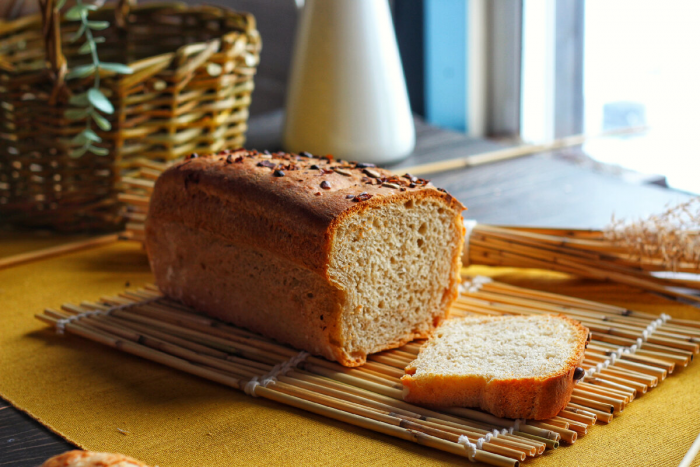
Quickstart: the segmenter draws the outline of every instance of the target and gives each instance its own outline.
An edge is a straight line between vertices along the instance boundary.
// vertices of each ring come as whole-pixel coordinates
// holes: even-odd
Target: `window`
[[[586,132],[594,133],[622,126],[649,125],[649,131],[643,136],[594,140],[584,145],[584,151],[592,157],[603,162],[615,164],[641,172],[666,175],[670,187],[700,194],[700,151],[695,140],[700,120],[700,30],[697,26],[697,20],[700,16],[700,2],[692,1],[661,2],[646,0],[617,0],[613,2],[587,1],[585,8],[584,110]]]

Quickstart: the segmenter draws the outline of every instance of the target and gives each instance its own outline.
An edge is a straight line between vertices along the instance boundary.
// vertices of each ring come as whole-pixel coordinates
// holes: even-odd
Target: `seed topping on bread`
[[[397,191],[401,192],[426,188],[437,189],[431,185],[429,180],[416,177],[408,173],[399,176],[370,163],[335,160],[332,155],[314,155],[308,152],[290,153],[238,149],[221,151],[213,154],[202,156],[196,153],[191,154],[181,166],[194,159],[221,161],[223,170],[237,168],[234,164],[251,165],[273,177],[281,178],[303,170],[304,175],[314,174],[322,179],[317,185],[323,191],[315,191],[314,196],[322,196],[324,191],[346,189],[349,182],[353,182],[352,187],[357,187],[357,193],[347,194],[345,198],[351,202],[360,202],[368,200],[375,196]],[[296,178],[297,183],[304,180]],[[436,188],[445,194],[445,190]],[[366,189],[372,187],[372,192]]]

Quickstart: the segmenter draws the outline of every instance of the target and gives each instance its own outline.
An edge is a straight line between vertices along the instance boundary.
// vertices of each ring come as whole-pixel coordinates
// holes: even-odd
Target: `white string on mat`
[[[462,258],[466,258],[465,263],[468,263],[470,242],[469,242],[472,232],[477,225],[477,220],[463,220],[463,224],[465,228],[465,232],[464,243],[462,254]],[[468,264],[464,264],[465,267]]]
[[[636,343],[630,346],[624,347],[619,347],[617,350],[611,351],[605,360],[592,367],[585,371],[585,377],[589,379],[615,363],[617,359],[619,359],[624,355],[635,354],[652,335],[656,331],[658,327],[666,323],[671,317],[670,315],[663,313],[660,317],[649,324],[646,329],[642,331],[642,337],[636,339]],[[586,378],[581,378],[577,383],[584,380]]]
[[[55,325],[57,334],[64,336],[66,325],[72,322],[77,321],[83,318],[103,315],[104,316],[108,315],[116,311],[130,308],[136,306],[148,304],[164,298],[162,296],[152,298],[137,302],[130,303],[112,307],[105,310],[94,310],[73,315],[69,317],[57,320]]]
[[[279,375],[283,375],[295,368],[299,364],[309,357],[309,353],[305,351],[301,351],[296,355],[288,360],[274,366],[270,372],[265,375],[258,377],[254,377],[246,383],[243,389],[246,394],[254,397],[258,397],[255,391],[256,387],[259,386],[267,387],[268,385],[276,382]]]
[[[488,283],[493,282],[493,279],[485,276],[475,276],[470,279],[465,280],[463,283],[459,284],[459,294],[470,293],[475,293],[479,291],[483,286],[483,285]]]
[[[515,431],[519,431],[520,425],[525,422],[525,419],[514,420],[513,426],[507,429],[505,428],[500,431],[494,428],[491,432],[486,434],[482,437],[478,438],[475,443],[471,442],[468,437],[464,435],[460,435],[458,439],[458,444],[462,444],[468,452],[468,459],[472,462],[476,462],[475,458],[477,450],[483,450],[483,444],[489,442],[491,439],[496,438],[500,435],[511,434]]]

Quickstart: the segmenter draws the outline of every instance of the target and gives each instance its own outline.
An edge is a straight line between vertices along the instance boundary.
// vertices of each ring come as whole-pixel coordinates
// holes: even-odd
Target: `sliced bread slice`
[[[418,356],[406,369],[406,375],[401,378],[404,388],[404,400],[413,403],[442,406],[478,407],[499,417],[537,419],[546,419],[557,415],[566,405],[571,397],[576,377],[581,377],[584,372],[575,370],[583,358],[588,339],[588,330],[578,322],[563,316],[540,315],[536,316],[517,316],[449,319],[440,325],[431,339],[422,347]]]

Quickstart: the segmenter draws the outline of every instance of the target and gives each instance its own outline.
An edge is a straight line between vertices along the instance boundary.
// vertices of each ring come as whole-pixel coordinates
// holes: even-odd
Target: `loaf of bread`
[[[41,467],[148,467],[148,465],[130,457],[121,454],[92,452],[90,451],[72,450],[51,458],[44,462]]]
[[[303,153],[298,155],[239,150],[207,156],[192,156],[164,172],[158,179],[151,198],[146,226],[146,247],[157,284],[163,292],[204,313],[351,367],[364,363],[368,354],[400,346],[416,338],[426,337],[445,316],[457,293],[463,236],[462,205],[449,194],[407,174],[399,176],[367,164],[350,163]]]
[[[539,315],[474,318],[458,318],[446,320],[435,332],[434,336],[422,347],[418,356],[406,369],[407,375],[403,376],[404,398],[408,402],[438,406],[476,407],[500,417],[534,419],[548,419],[558,414],[568,404],[576,379],[582,378],[584,371],[579,368],[588,340],[588,330],[579,323],[564,316]]]

